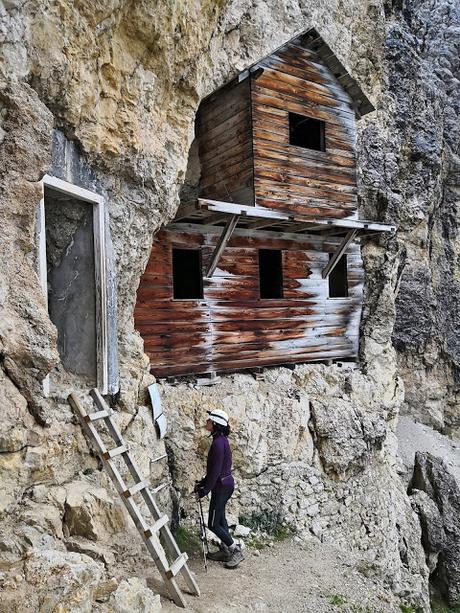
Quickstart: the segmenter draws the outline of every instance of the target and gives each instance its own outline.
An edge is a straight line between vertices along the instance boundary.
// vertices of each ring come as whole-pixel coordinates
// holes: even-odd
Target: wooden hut
[[[212,372],[287,363],[353,358],[357,356],[364,273],[359,249],[362,241],[378,232],[395,230],[393,226],[358,219],[357,205],[355,144],[357,119],[373,109],[372,104],[315,30],[310,30],[285,44],[204,100],[199,109],[196,125],[201,173],[198,199],[182,204],[174,221],[155,235],[151,255],[139,286],[135,315],[136,329],[141,333],[154,375],[160,376]]]

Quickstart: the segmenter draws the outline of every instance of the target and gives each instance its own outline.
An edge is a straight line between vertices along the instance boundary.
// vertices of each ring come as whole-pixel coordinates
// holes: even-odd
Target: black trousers
[[[234,489],[226,489],[219,492],[212,492],[209,509],[208,524],[209,529],[226,545],[230,547],[233,543],[233,540],[229,533],[229,529],[225,515],[225,506],[233,493]]]

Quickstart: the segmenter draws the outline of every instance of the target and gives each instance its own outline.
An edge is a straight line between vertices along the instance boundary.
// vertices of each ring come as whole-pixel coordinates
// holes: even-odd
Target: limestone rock
[[[235,528],[233,533],[235,537],[248,537],[250,534],[252,530],[248,527],[241,524],[237,524]]]
[[[103,562],[106,566],[115,564],[115,557],[108,547],[100,546],[89,540],[79,537],[73,537],[65,540],[65,545],[67,550],[73,552],[84,554],[99,562]]]
[[[53,536],[58,539],[63,539],[62,524],[62,517],[58,508],[48,504],[36,504],[32,502],[29,502],[22,511],[20,515],[20,521],[28,526],[32,526],[36,528],[40,531]]]
[[[316,443],[323,465],[327,471],[343,474],[350,470],[356,470],[368,463],[370,454],[380,448],[386,436],[386,426],[382,417],[377,414],[372,416],[364,414],[356,405],[343,399],[330,399],[326,402],[319,399],[312,403],[312,421],[316,437]]]
[[[6,376],[4,370],[0,366],[0,406],[9,408],[4,412],[0,426],[0,480],[2,484],[0,491],[0,514],[14,505],[23,485],[27,483],[29,471],[24,465],[24,458],[30,445],[36,444],[37,438],[35,434],[35,422],[28,410],[27,401],[13,384],[10,378]]]
[[[99,540],[112,533],[122,531],[126,525],[125,516],[120,502],[110,495],[106,489],[94,486],[86,481],[75,481],[66,487],[67,493],[65,506],[64,524],[69,536],[80,536],[94,540]]]
[[[51,550],[42,550],[31,553],[26,559],[24,567],[26,580],[34,589],[33,596],[38,605],[36,610],[45,611],[53,611],[60,613],[71,610],[77,613],[91,613],[92,605],[95,590],[104,573],[101,567],[93,560],[87,556],[74,553],[67,553]]]
[[[124,435],[130,442],[130,448],[133,454],[136,459],[136,463],[142,475],[149,476],[152,484],[156,485],[169,480],[167,459],[152,464],[151,460],[165,454],[165,449],[163,441],[159,441],[157,436],[156,431],[152,417],[152,409],[148,406],[137,406],[136,414],[129,421],[124,430]]]
[[[398,366],[406,386],[405,409],[420,420],[437,428],[450,427],[457,432],[459,410],[457,378],[460,353],[458,334],[460,313],[458,297],[459,287],[458,139],[458,125],[460,82],[458,78],[458,42],[460,18],[458,5],[439,0],[433,4],[429,2],[396,4],[392,11],[393,22],[387,33],[386,54],[391,70],[388,95],[397,112],[385,127],[393,136],[390,147],[374,142],[375,152],[383,145],[377,156],[371,153],[368,160],[384,159],[385,171],[379,182],[385,185],[385,208],[399,227],[399,290],[396,302],[394,340],[398,353]],[[409,64],[414,78],[407,79]],[[378,190],[374,190],[374,198],[379,198]]]
[[[131,577],[122,581],[118,587],[111,595],[109,601],[109,606],[114,613],[132,613],[134,610],[137,613],[156,613],[162,610],[159,594],[155,594],[146,586],[146,582],[136,577]]]
[[[440,552],[443,550],[446,544],[446,536],[441,515],[436,504],[425,492],[413,489],[411,495],[411,500],[420,518],[422,533],[422,541],[426,555],[428,567],[431,573],[435,570]]]
[[[116,590],[118,586],[118,581],[114,578],[108,579],[110,580],[100,582],[95,590],[94,597],[97,602],[107,602],[109,599],[111,594]]]
[[[425,493],[431,502],[427,504],[426,497],[421,506],[422,527],[424,527],[424,544],[428,545],[427,556],[432,553],[440,552],[435,574],[433,578],[452,607],[460,604],[460,489],[455,479],[449,472],[441,459],[426,453],[417,452],[415,458],[414,474],[411,484],[411,491],[419,490]],[[437,508],[437,514],[433,507]],[[415,500],[420,500],[420,496]]]

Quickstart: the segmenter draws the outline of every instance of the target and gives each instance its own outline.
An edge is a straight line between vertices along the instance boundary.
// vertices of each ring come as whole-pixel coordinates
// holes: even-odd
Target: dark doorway
[[[347,264],[347,255],[342,255],[328,277],[329,285],[329,298],[337,298],[348,297],[348,287]]]
[[[282,252],[279,250],[259,249],[259,271],[260,293],[260,298],[272,299],[283,298],[283,282],[282,259]]]
[[[173,282],[173,293],[174,299],[199,299],[203,298],[202,272],[201,259],[201,251],[190,249],[172,249],[172,256]]]

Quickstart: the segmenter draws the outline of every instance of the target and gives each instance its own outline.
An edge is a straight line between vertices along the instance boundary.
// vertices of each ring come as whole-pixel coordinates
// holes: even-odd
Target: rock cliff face
[[[152,380],[132,318],[137,285],[148,255],[153,233],[174,215],[185,174],[196,109],[200,99],[241,69],[309,26],[315,26],[380,109],[362,121],[359,140],[360,193],[363,216],[395,221],[401,226],[396,238],[368,245],[364,250],[366,286],[359,370],[320,366],[268,370],[260,382],[248,374],[228,375],[217,387],[197,390],[187,383],[161,385],[172,430],[167,444],[171,469],[152,476],[172,479],[171,496],[161,502],[187,510],[184,493],[203,467],[203,457],[197,453],[204,407],[222,406],[233,414],[239,485],[236,511],[279,510],[284,520],[323,539],[363,551],[375,567],[381,567],[393,589],[427,610],[428,573],[420,540],[420,528],[395,470],[395,422],[401,407],[442,428],[458,426],[458,230],[458,46],[459,10],[455,0],[388,1],[380,0],[219,0],[163,2],[112,0],[108,3],[6,0],[1,4],[0,141],[2,230],[0,292],[0,393],[3,417],[0,432],[1,583],[6,595],[4,607],[16,607],[28,593],[32,609],[53,610],[43,577],[49,578],[61,603],[78,611],[110,596],[107,580],[120,557],[142,556],[140,544],[64,401],[68,391],[84,389],[84,381],[66,377],[59,362],[56,331],[49,319],[37,272],[36,210],[41,197],[39,180],[48,172],[98,191],[106,198],[117,282],[119,394],[114,400],[120,425],[133,443],[143,469],[149,472],[149,459],[164,447],[157,441],[145,402],[145,385]],[[54,131],[64,134],[74,154],[57,161]],[[43,396],[42,379],[51,372],[54,385],[50,399]],[[404,400],[400,376],[407,386]]]
[[[459,292],[459,136],[460,85],[459,80],[460,8],[457,2],[404,2],[395,13],[396,20],[389,24],[385,48],[385,60],[390,69],[388,76],[387,104],[393,111],[385,121],[386,138],[377,142],[382,150],[376,154],[383,172],[371,174],[373,185],[368,184],[367,194],[371,195],[378,183],[381,188],[370,200],[384,208],[399,225],[399,289],[393,338],[398,354],[398,370],[405,382],[405,410],[417,416],[420,420],[458,436],[459,430],[459,379],[460,349],[458,332],[460,323]],[[375,161],[375,149],[368,159]]]

